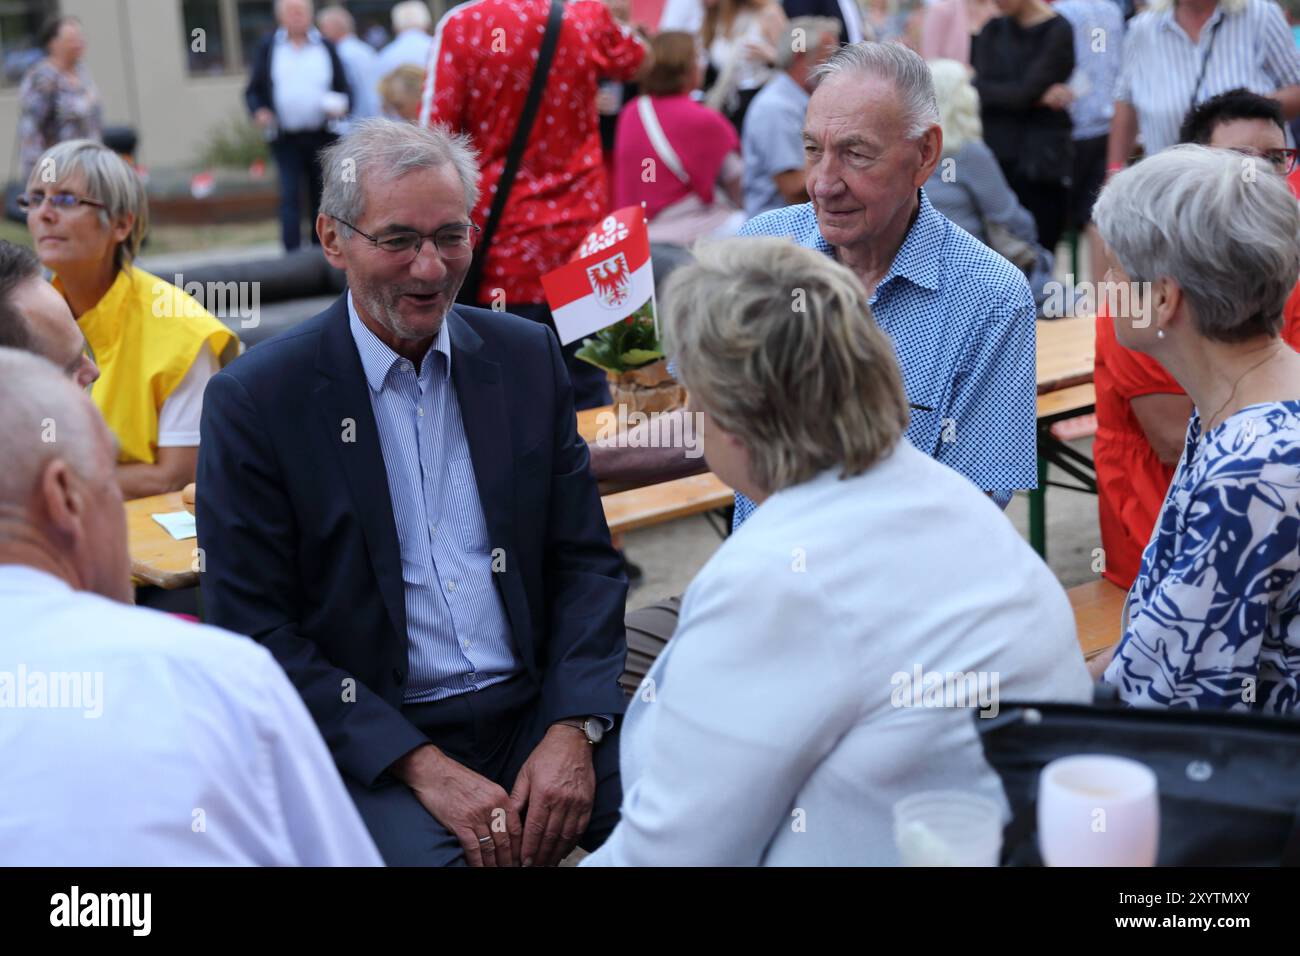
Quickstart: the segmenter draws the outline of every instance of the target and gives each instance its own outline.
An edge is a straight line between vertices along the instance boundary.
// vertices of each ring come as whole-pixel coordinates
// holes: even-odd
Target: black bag
[[[486,260],[505,205],[522,161],[528,138],[540,106],[550,68],[558,43],[563,17],[563,0],[551,0],[548,19],[533,76],[520,119],[513,136],[491,206],[470,268],[458,294],[457,301],[465,305],[476,306]]]
[[[1287,866],[1300,863],[1300,720],[1281,717],[1203,711],[1130,708],[1116,704],[1086,705],[1023,703],[1003,703],[996,718],[975,718],[986,759],[1001,777],[1013,816],[1004,833],[1003,865],[1042,865],[1037,846],[1036,805],[1039,775],[1045,764],[1059,757],[1089,753],[1128,757],[1150,767],[1157,777],[1161,810],[1157,866]]]

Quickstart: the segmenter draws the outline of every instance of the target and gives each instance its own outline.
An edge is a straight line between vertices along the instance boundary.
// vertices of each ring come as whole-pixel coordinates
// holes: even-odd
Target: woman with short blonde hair
[[[82,139],[63,142],[47,150],[36,162],[21,200],[38,257],[53,274],[52,284],[65,297],[102,373],[91,393],[119,444],[119,484],[128,499],[178,490],[194,480],[203,392],[207,382],[239,349],[238,338],[189,294],[133,265],[148,227],[148,201],[139,176],[124,159],[100,143]]]
[[[666,346],[691,394],[693,407],[701,409],[741,445],[748,460],[748,478],[764,497],[833,469],[846,479],[861,474],[892,450],[907,427],[908,413],[901,377],[888,337],[871,321],[862,321],[862,289],[851,273],[823,257],[794,256],[786,242],[767,238],[701,248],[699,266],[682,270],[670,286],[671,320],[666,323]],[[760,270],[766,281],[756,284],[754,277]]]
[[[777,238],[750,238],[699,246],[697,262],[674,271],[661,298],[666,343],[704,433],[706,457],[716,476],[757,501],[757,510],[719,549],[687,588],[677,629],[631,701],[619,736],[623,802],[620,823],[587,865],[896,865],[890,813],[895,801],[920,790],[951,788],[980,792],[1006,805],[997,776],[983,759],[971,708],[995,715],[998,693],[1010,699],[1086,701],[1092,696],[1067,599],[1055,578],[991,501],[968,480],[903,440],[908,405],[890,340],[875,324],[864,288],[850,271],[819,252]],[[997,675],[997,690],[952,706],[926,708],[917,673]]]
[[[384,114],[391,118],[414,122],[418,120],[422,99],[422,91],[427,75],[426,70],[418,66],[408,64],[399,67],[383,77],[378,85]]]

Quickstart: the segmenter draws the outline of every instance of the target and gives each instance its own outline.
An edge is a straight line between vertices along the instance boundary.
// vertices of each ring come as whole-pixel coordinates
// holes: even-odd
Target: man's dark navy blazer
[[[303,697],[340,769],[365,785],[374,785],[392,762],[427,740],[400,712],[409,667],[402,565],[386,474],[367,383],[350,328],[346,296],[304,324],[254,348],[211,379],[204,396],[196,503],[199,540],[206,567],[200,575],[207,621],[254,638],[273,653]],[[618,683],[626,658],[623,617],[627,587],[620,556],[612,547],[586,445],[577,434],[572,392],[558,342],[547,327],[515,316],[457,305],[448,315],[452,375],[492,549],[500,548],[505,568],[494,575],[518,657],[540,692],[538,705],[545,723],[568,716],[623,713],[624,698]]]

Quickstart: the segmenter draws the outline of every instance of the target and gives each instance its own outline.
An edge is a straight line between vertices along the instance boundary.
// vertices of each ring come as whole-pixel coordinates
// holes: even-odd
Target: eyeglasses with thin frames
[[[26,212],[40,208],[47,199],[55,208],[66,211],[83,204],[97,208],[106,208],[105,203],[67,192],[60,192],[48,194],[38,190],[20,195],[16,198],[16,203],[21,210]]]
[[[473,253],[474,240],[480,231],[478,226],[472,223],[456,223],[447,225],[428,235],[424,235],[411,231],[398,231],[380,237],[366,233],[353,224],[333,215],[329,216],[337,222],[350,228],[371,243],[373,247],[404,263],[412,261],[417,257],[426,239],[432,239],[443,260],[454,261],[468,257]]]
[[[1272,165],[1280,174],[1287,175],[1295,169],[1297,160],[1297,149],[1289,147],[1278,148],[1261,151],[1246,147],[1230,147],[1233,151],[1265,161]]]

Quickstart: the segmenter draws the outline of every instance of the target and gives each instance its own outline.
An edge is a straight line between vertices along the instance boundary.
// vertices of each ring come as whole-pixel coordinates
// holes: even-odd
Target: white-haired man
[[[97,866],[150,865],[376,865],[380,860],[299,697],[269,653],[243,637],[132,606],[130,561],[113,437],[91,401],[51,363],[25,352],[0,347],[0,579],[0,604],[5,614],[5,639],[0,644],[0,756],[6,769],[0,780],[0,859],[11,865]]]
[[[744,158],[744,198],[746,216],[753,217],[770,210],[808,201],[805,183],[802,131],[805,113],[813,85],[812,71],[829,58],[839,45],[840,23],[831,17],[797,17],[788,24],[785,36],[777,49],[777,64],[781,67],[756,95],[746,113],[742,133],[742,154]]]
[[[431,32],[433,21],[428,7],[424,0],[403,0],[391,9],[391,22],[396,37],[379,52],[376,67],[376,77],[382,79],[401,66],[410,65],[422,68],[426,66],[433,37]]]
[[[350,120],[359,120],[378,115],[380,111],[378,85],[381,77],[377,72],[377,51],[356,36],[354,19],[349,11],[341,5],[332,5],[321,10],[317,15],[317,25],[322,35],[334,45],[344,65],[352,97]]]
[[[848,267],[866,287],[874,319],[893,341],[912,414],[906,437],[914,446],[957,471],[1005,508],[1014,490],[1037,486],[1036,436],[1035,307],[1026,279],[1015,267],[936,211],[921,188],[940,161],[942,138],[932,79],[924,60],[900,44],[865,42],[842,47],[813,74],[817,86],[809,101],[803,131],[808,203],[769,211],[744,224],[740,236],[779,236],[818,250]],[[686,459],[684,448],[593,448],[593,469],[600,479],[645,481],[699,471],[699,459]],[[756,510],[752,500],[737,493],[733,527],[738,527]],[[799,310],[792,302],[791,321],[799,321]],[[653,645],[632,648],[654,653]],[[652,632],[665,638],[658,623]]]
[[[931,74],[923,59],[899,44],[865,42],[840,48],[813,76],[818,85],[809,102],[803,133],[809,203],[770,211],[747,222],[739,234],[782,236],[831,256],[854,272],[868,291],[875,319],[893,340],[913,414],[906,436],[914,445],[965,476],[1005,507],[1014,490],[1036,488],[1035,307],[1023,273],[934,210],[921,187],[940,161],[942,139]],[[600,478],[638,480],[691,470],[682,449],[596,449],[592,465]],[[753,512],[752,504],[742,495],[737,498],[736,526]]]

